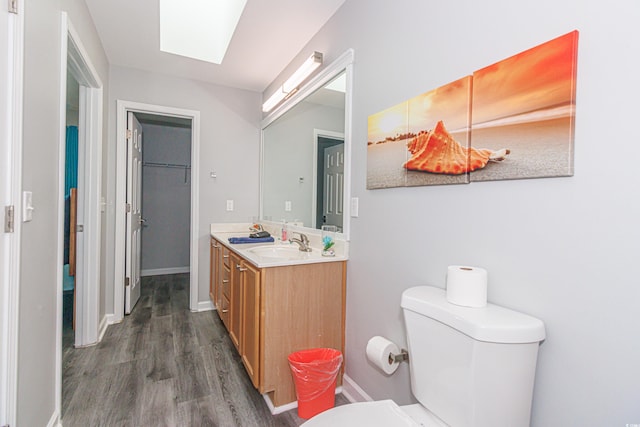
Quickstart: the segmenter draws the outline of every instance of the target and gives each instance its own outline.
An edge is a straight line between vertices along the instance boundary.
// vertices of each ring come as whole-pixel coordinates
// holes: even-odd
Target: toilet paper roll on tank
[[[446,297],[448,301],[453,304],[468,307],[480,308],[487,306],[487,291],[488,273],[484,268],[458,265],[453,265],[448,267],[446,283]]]

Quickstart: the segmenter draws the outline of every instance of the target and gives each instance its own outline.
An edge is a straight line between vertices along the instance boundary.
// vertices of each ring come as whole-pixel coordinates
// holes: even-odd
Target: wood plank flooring
[[[297,426],[306,420],[298,418],[296,409],[277,415],[271,415],[262,397],[254,388],[216,312],[191,313],[188,308],[189,274],[143,277],[141,297],[133,312],[119,324],[109,326],[101,343],[93,347],[78,349],[72,347],[73,331],[64,331],[63,343],[62,423],[64,427],[109,426],[258,426]],[[349,403],[342,395],[337,395],[336,404]]]

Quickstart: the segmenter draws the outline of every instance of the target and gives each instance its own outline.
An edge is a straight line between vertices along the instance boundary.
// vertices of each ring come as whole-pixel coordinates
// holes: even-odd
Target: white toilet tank
[[[401,303],[406,323],[412,391],[421,404],[452,427],[529,427],[538,345],[545,337],[544,325],[539,319],[491,304],[481,308],[469,308],[450,304],[443,289],[427,286],[409,288],[403,293]]]

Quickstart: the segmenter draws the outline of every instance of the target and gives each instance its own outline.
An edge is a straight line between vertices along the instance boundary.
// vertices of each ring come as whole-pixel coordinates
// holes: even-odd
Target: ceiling
[[[159,51],[159,0],[85,0],[111,65],[161,73],[231,87],[261,92],[271,83],[346,0],[248,0],[222,64],[218,65]]]

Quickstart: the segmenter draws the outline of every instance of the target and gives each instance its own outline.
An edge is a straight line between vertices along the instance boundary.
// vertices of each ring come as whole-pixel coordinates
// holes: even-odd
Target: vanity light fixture
[[[263,112],[268,112],[282,101],[296,92],[301,84],[322,64],[323,58],[323,54],[319,52],[314,52],[284,83],[282,86],[277,89],[275,93],[271,95],[263,105]]]

